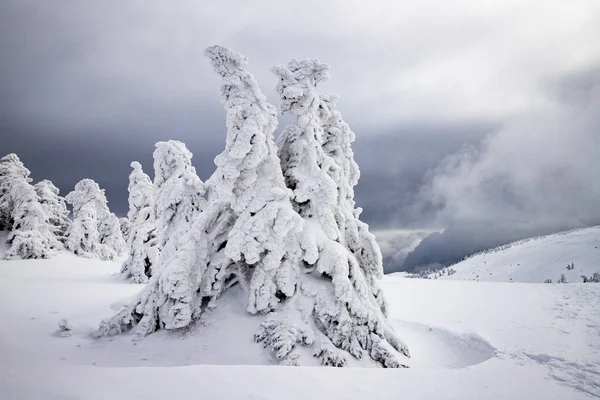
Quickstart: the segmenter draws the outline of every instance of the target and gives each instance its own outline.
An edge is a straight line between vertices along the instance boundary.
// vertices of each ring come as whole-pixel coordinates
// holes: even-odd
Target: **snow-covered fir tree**
[[[76,184],[74,190],[65,196],[66,202],[73,206],[73,221],[66,234],[65,247],[78,255],[91,258],[98,258],[104,260],[111,260],[125,247],[120,230],[118,218],[108,210],[106,197],[103,190],[92,179],[83,179]]]
[[[137,162],[131,162],[133,170],[129,177],[129,210],[127,219],[130,223],[128,242],[129,255],[122,265],[121,272],[134,283],[146,283],[158,261],[158,250],[156,234],[156,226],[153,208],[154,204],[153,193],[153,185],[148,175],[143,172],[141,164]]]
[[[323,148],[323,123],[316,86],[320,72],[326,74],[327,68],[318,62],[300,63],[302,71],[282,67],[274,69],[281,75],[280,92],[285,91],[283,108],[297,110],[298,123],[289,128],[282,143],[294,144],[294,148],[280,150],[287,156],[285,180],[272,136],[277,124],[275,108],[267,103],[251,74],[245,70],[246,58],[218,45],[206,50],[216,72],[225,80],[220,94],[227,113],[227,134],[225,151],[215,159],[217,169],[209,181],[209,203],[180,242],[181,244],[134,301],[112,318],[102,321],[95,336],[114,335],[134,327],[140,336],[161,328],[174,329],[187,327],[215,305],[215,301],[223,291],[239,281],[248,294],[247,310],[253,314],[266,315],[254,339],[269,348],[282,364],[302,364],[298,347],[308,347],[323,365],[344,366],[349,356],[366,359],[387,367],[399,367],[401,357],[408,356],[408,350],[396,336],[385,314],[383,304],[373,289],[366,271],[345,244],[345,232],[341,231],[335,216],[339,214],[337,181],[330,176],[330,169],[340,168]],[[294,140],[294,134],[305,141]]]
[[[100,216],[99,221],[98,230],[101,243],[105,245],[114,251],[116,255],[122,253],[126,248],[126,243],[122,235],[119,219],[115,214],[110,212],[106,214],[99,213]]]
[[[14,205],[9,194],[9,188],[15,181],[24,180],[31,183],[31,179],[29,178],[30,172],[23,164],[17,155],[12,153],[5,156],[0,159],[0,230],[10,230],[12,227],[12,221],[11,216]]]
[[[353,135],[336,110],[333,98],[323,102],[316,89],[317,84],[328,78],[329,67],[316,60],[293,60],[286,66],[277,66],[271,69],[280,79],[276,89],[282,100],[281,111],[295,116],[297,120],[282,132],[279,142],[281,162],[287,185],[293,192],[293,205],[306,222],[309,242],[301,244],[307,251],[304,258],[309,273],[322,278],[318,285],[301,285],[302,294],[310,301],[307,306],[322,336],[320,355],[323,364],[343,365],[347,362],[346,352],[357,358],[362,358],[365,354],[386,367],[398,367],[402,356],[409,356],[408,349],[397,337],[386,316],[385,301],[375,280],[382,276],[381,253],[366,225],[357,220],[360,210],[354,210],[353,187],[358,179],[358,171],[350,147]]]
[[[341,114],[337,109],[337,96],[321,95],[321,115],[324,130],[323,145],[325,152],[336,164],[338,168],[330,168],[329,174],[336,183],[338,194],[337,207],[334,211],[339,230],[343,234],[339,241],[350,250],[363,270],[371,291],[376,298],[382,309],[386,313],[386,305],[378,282],[383,276],[383,257],[374,235],[370,233],[368,225],[359,219],[362,209],[355,207],[354,194],[354,187],[358,182],[360,175],[360,170],[354,159],[354,154],[351,146],[355,139],[355,134],[343,119]]]
[[[9,187],[6,195],[11,205],[11,215],[12,227],[7,240],[10,246],[5,255],[5,259],[30,259],[49,258],[61,245],[54,233],[54,226],[39,201],[34,187],[25,179],[21,178],[14,181]]]
[[[35,190],[38,196],[40,203],[48,216],[50,222],[53,226],[55,236],[62,242],[64,242],[67,229],[70,224],[69,213],[64,198],[59,195],[59,190],[50,180],[43,180],[34,185]]]
[[[130,220],[126,217],[123,217],[119,218],[119,223],[122,236],[126,243],[127,242],[128,242],[129,235],[131,228],[131,224]]]
[[[181,244],[181,239],[189,229],[196,218],[206,205],[206,201],[203,196],[205,191],[205,186],[196,173],[195,169],[191,163],[192,154],[182,142],[172,140],[165,142],[158,142],[153,155],[154,159],[154,213],[156,220],[159,254],[159,258],[161,263],[169,259]]]

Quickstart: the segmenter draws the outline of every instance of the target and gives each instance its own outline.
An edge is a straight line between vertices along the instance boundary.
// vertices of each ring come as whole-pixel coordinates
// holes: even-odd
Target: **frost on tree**
[[[133,170],[129,177],[129,211],[126,220],[130,223],[128,241],[129,254],[122,266],[121,273],[135,283],[146,283],[151,275],[158,262],[158,251],[156,235],[156,225],[154,215],[153,185],[148,175],[143,172],[141,164],[137,162],[131,162]]]
[[[131,224],[130,220],[126,217],[120,217],[119,220],[120,229],[122,236],[126,243],[128,241],[129,235],[131,228]]]
[[[0,159],[0,229],[11,230],[6,241],[11,245],[5,255],[5,259],[19,259],[48,258],[61,246],[54,234],[54,230],[44,209],[40,203],[34,187],[30,185],[29,170],[25,167],[16,154],[9,154]]]
[[[124,246],[119,224],[118,218],[109,211],[104,190],[99,187],[97,183],[90,179],[84,179],[75,184],[75,189],[66,196],[66,201],[73,206],[73,220],[67,232],[65,243],[65,247],[77,255],[90,258],[98,258],[104,260],[112,260]]]
[[[97,336],[115,334],[135,326],[138,334],[145,335],[159,328],[173,329],[185,327],[201,316],[202,312],[215,306],[215,301],[224,290],[239,282],[248,289],[248,308],[251,313],[275,309],[283,296],[292,296],[295,290],[295,274],[299,261],[299,246],[296,237],[300,230],[301,218],[292,210],[281,172],[272,135],[276,127],[276,109],[267,103],[252,76],[244,69],[245,57],[217,45],[206,50],[206,55],[210,58],[214,68],[223,78],[222,101],[227,111],[227,134],[225,150],[215,160],[216,170],[209,182],[209,205],[197,218],[180,246],[132,304],[114,317],[101,323]]]
[[[69,213],[64,198],[59,195],[59,190],[50,180],[43,180],[34,185],[40,203],[48,216],[50,224],[53,226],[53,231],[56,237],[62,242],[64,242],[67,229],[70,224]]]
[[[161,263],[167,261],[181,245],[181,240],[185,235],[198,215],[206,205],[206,201],[203,196],[206,187],[197,175],[195,169],[191,163],[192,154],[182,142],[171,140],[166,142],[158,142],[153,155],[154,159],[154,213],[156,220],[158,244],[160,251],[159,259]]]
[[[16,154],[12,153],[5,156],[0,159],[0,230],[11,230],[13,222],[11,216],[14,205],[9,194],[9,188],[15,181],[24,180],[27,182],[31,182],[30,176],[30,171],[25,167]]]
[[[101,212],[100,214],[98,229],[100,242],[115,252],[115,256],[121,253],[126,249],[126,243],[122,236],[119,218],[113,213],[108,212],[107,214]]]
[[[399,367],[401,358],[409,355],[408,349],[397,337],[386,316],[385,302],[376,281],[382,274],[381,253],[366,225],[357,220],[360,210],[354,210],[353,188],[358,178],[358,168],[354,162],[350,146],[353,136],[337,111],[333,98],[323,102],[316,89],[317,85],[329,77],[328,66],[316,60],[293,60],[286,66],[276,66],[271,70],[280,78],[276,89],[282,100],[281,111],[295,116],[297,120],[282,132],[279,142],[279,154],[287,186],[293,191],[292,201],[296,210],[305,220],[307,234],[303,241],[305,272],[316,278],[302,283],[300,287],[304,301],[297,307],[303,315],[311,315],[316,329],[315,336],[320,338],[320,347],[316,354],[323,364],[340,366],[346,363],[346,352],[359,359],[366,355],[385,367]],[[275,317],[270,325],[263,325],[266,336],[269,332],[277,338],[274,346],[265,339],[275,349],[281,348],[281,331],[290,336],[291,329],[282,327]],[[302,342],[306,330],[301,330],[296,335]]]
[[[350,357],[369,360],[387,367],[399,367],[401,357],[408,356],[407,348],[399,341],[386,317],[382,299],[372,285],[372,266],[363,266],[346,243],[346,235],[337,218],[345,212],[340,207],[337,184],[343,179],[331,172],[340,168],[324,148],[324,116],[315,83],[327,76],[327,68],[316,62],[297,63],[302,68],[275,68],[281,76],[280,90],[286,111],[294,110],[298,122],[285,131],[280,153],[287,158],[280,161],[272,136],[277,124],[275,109],[265,99],[252,76],[244,68],[246,58],[221,46],[212,46],[205,51],[215,70],[224,80],[220,96],[227,112],[227,133],[225,151],[215,159],[216,171],[207,183],[209,190],[209,205],[199,215],[172,255],[132,303],[112,318],[102,321],[95,336],[113,335],[135,327],[136,334],[145,335],[161,328],[174,329],[187,327],[215,305],[220,293],[238,282],[248,295],[247,308],[248,313],[260,315],[264,320],[254,338],[256,342],[263,343],[281,363],[292,365],[302,364],[300,347],[308,347],[322,365],[346,366]],[[284,163],[286,175],[281,172]]]
[[[50,223],[49,218],[39,202],[38,197],[33,186],[25,179],[22,178],[14,181],[10,186],[7,193],[12,206],[11,214],[12,228],[8,236],[8,242],[11,245],[5,255],[5,259],[32,259],[49,258],[61,245],[54,233],[54,226]]]

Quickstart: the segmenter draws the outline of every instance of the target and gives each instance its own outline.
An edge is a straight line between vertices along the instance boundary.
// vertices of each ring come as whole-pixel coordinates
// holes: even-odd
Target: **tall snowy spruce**
[[[34,188],[38,196],[40,203],[48,216],[50,222],[53,227],[53,231],[55,235],[60,241],[64,243],[66,232],[70,224],[69,213],[66,204],[65,199],[59,195],[59,190],[50,180],[43,180],[34,185]]]
[[[279,154],[287,186],[293,191],[292,201],[296,210],[305,219],[310,243],[304,243],[302,247],[308,250],[304,258],[311,275],[322,278],[318,285],[301,285],[301,291],[310,301],[309,305],[316,328],[327,338],[321,352],[325,364],[342,365],[346,364],[346,355],[338,350],[343,350],[360,359],[366,354],[372,359],[387,367],[399,367],[401,356],[409,357],[408,349],[397,337],[386,316],[385,301],[375,279],[382,277],[382,259],[380,251],[366,224],[358,220],[360,209],[354,210],[353,189],[359,174],[350,146],[353,135],[335,108],[334,98],[323,101],[316,90],[317,84],[329,78],[329,67],[316,60],[293,60],[286,66],[277,66],[271,69],[280,79],[276,89],[282,99],[281,110],[296,117],[296,121],[282,132],[279,142]]]
[[[171,140],[166,142],[158,142],[153,155],[154,159],[154,215],[156,219],[158,246],[160,252],[159,259],[162,264],[169,259],[181,245],[181,239],[189,229],[196,218],[206,205],[206,201],[203,197],[205,190],[205,186],[196,173],[195,169],[191,163],[192,154],[182,142]]]
[[[219,296],[232,285],[240,284],[247,295],[247,311],[264,320],[254,338],[268,348],[282,364],[297,365],[310,362],[302,357],[306,348],[323,365],[344,366],[348,357],[362,358],[387,367],[400,367],[399,358],[409,354],[406,348],[396,337],[370,284],[356,258],[340,241],[343,236],[334,216],[328,226],[312,213],[310,202],[317,202],[325,220],[327,212],[333,213],[338,204],[336,182],[325,172],[322,178],[331,189],[325,193],[313,182],[300,183],[300,174],[296,187],[316,188],[302,203],[294,201],[300,195],[286,185],[273,136],[277,123],[275,108],[267,102],[252,75],[245,70],[246,58],[224,47],[214,46],[205,50],[215,70],[225,80],[220,94],[227,113],[227,134],[225,150],[215,159],[216,171],[207,182],[209,203],[205,210],[200,213],[178,247],[133,302],[112,318],[102,321],[95,336],[114,335],[135,327],[136,333],[143,336],[161,328],[174,329],[187,327],[217,305]],[[303,159],[303,146],[298,143],[297,150],[307,169],[304,180],[320,178],[318,159]],[[314,149],[321,148],[322,161],[335,165],[318,142]],[[318,113],[313,126],[323,132],[321,117]],[[300,205],[308,206],[300,213]],[[303,95],[292,88],[294,95]]]
[[[54,228],[45,210],[40,203],[34,187],[30,184],[29,171],[22,163],[16,154],[10,154],[0,159],[0,206],[3,229],[11,229],[6,241],[11,245],[5,255],[5,259],[27,259],[48,258],[61,246],[55,235]]]
[[[90,179],[83,179],[76,184],[74,190],[68,194],[65,199],[73,208],[73,220],[66,233],[65,247],[77,255],[90,258],[98,258],[104,260],[112,260],[125,246],[120,230],[118,218],[109,211],[104,190],[99,187],[97,183]]]
[[[133,283],[146,283],[151,275],[158,262],[158,251],[156,233],[156,225],[154,215],[153,185],[148,175],[143,172],[141,164],[137,162],[131,162],[133,170],[129,177],[129,210],[127,220],[130,224],[129,228],[128,241],[129,257],[123,262],[121,272],[125,277],[130,278]]]

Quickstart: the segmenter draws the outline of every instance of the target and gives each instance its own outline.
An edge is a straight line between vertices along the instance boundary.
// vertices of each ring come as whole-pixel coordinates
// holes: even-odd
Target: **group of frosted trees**
[[[121,271],[134,282],[147,283],[136,297],[113,317],[102,321],[95,335],[99,337],[114,335],[133,329],[141,337],[160,329],[187,329],[218,306],[220,296],[233,285],[239,285],[247,299],[247,312],[263,319],[253,339],[265,346],[280,363],[288,365],[306,364],[305,348],[323,365],[345,366],[354,358],[388,367],[402,367],[408,350],[395,334],[387,318],[387,309],[378,281],[382,274],[382,255],[373,235],[359,218],[361,210],[355,206],[353,189],[360,177],[351,146],[355,136],[336,107],[337,97],[319,94],[316,85],[329,78],[329,67],[316,60],[295,61],[271,69],[278,79],[277,92],[281,99],[281,111],[291,115],[296,120],[284,129],[276,144],[273,138],[277,125],[277,109],[268,103],[253,77],[245,68],[247,60],[242,56],[222,46],[212,46],[205,51],[216,73],[222,78],[221,99],[226,111],[227,134],[224,151],[215,158],[216,170],[206,182],[200,181],[191,163],[191,154],[182,142],[172,141],[158,143],[154,155],[154,182],[143,172],[140,163],[133,162],[129,185],[128,244],[129,254]],[[85,215],[76,229],[83,230],[87,220],[106,212],[98,203],[77,202],[77,215]],[[78,198],[97,189],[82,185],[76,192]],[[78,242],[74,245],[87,249],[89,244]],[[74,201],[75,193],[66,200]]]
[[[8,259],[42,259],[49,258],[59,250],[65,248],[80,256],[107,260],[112,259],[126,247],[121,231],[121,226],[117,217],[109,211],[104,191],[92,180],[84,179],[75,185],[75,190],[62,199],[57,188],[50,180],[43,180],[31,186],[30,171],[26,168],[16,154],[8,154],[0,159],[0,230],[8,231],[7,241],[10,246],[4,257]],[[66,203],[72,204],[74,219],[70,219]]]

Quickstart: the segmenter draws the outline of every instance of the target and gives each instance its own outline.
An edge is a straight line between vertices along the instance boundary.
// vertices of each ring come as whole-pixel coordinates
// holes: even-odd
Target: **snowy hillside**
[[[600,285],[559,285],[418,280],[387,276],[382,285],[391,307],[390,318],[397,332],[406,342],[412,353],[411,368],[398,370],[313,367],[264,366],[268,351],[250,339],[261,319],[246,316],[243,298],[237,288],[228,291],[215,311],[200,324],[183,333],[160,331],[138,342],[129,334],[95,340],[90,335],[101,319],[109,315],[143,287],[124,282],[117,275],[120,263],[89,260],[63,254],[51,260],[0,261],[0,399],[7,399],[189,399],[391,399],[398,398],[423,399],[585,399],[600,395]],[[64,317],[73,328],[69,331],[60,331],[57,324]]]
[[[589,276],[596,272],[600,272],[600,226],[563,232],[541,237],[532,238],[519,241],[477,254],[450,267],[456,271],[453,275],[439,277],[444,279],[474,280],[496,282],[517,282],[542,283],[548,278],[557,283],[563,273],[568,283],[582,282],[581,275]],[[574,268],[570,270],[566,269],[568,264],[573,264]]]

